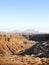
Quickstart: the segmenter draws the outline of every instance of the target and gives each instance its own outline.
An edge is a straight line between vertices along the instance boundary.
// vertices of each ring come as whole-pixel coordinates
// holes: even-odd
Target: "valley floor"
[[[5,56],[0,56],[0,65],[49,65],[49,58],[36,58],[29,55],[23,55],[25,56],[17,55],[9,55]]]

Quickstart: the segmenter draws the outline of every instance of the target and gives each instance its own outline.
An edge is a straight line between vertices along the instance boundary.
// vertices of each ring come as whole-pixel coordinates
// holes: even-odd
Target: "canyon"
[[[11,33],[4,34],[6,33],[2,33],[1,35],[0,33],[0,65],[49,65],[49,34],[27,34],[19,33],[21,34],[17,33],[13,33],[9,34]]]

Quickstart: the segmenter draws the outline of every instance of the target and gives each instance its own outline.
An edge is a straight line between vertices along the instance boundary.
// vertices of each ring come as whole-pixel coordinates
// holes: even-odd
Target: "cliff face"
[[[32,40],[37,41],[45,41],[49,40],[49,34],[32,34],[26,35],[28,34],[23,34],[24,37],[28,39],[34,41]]]

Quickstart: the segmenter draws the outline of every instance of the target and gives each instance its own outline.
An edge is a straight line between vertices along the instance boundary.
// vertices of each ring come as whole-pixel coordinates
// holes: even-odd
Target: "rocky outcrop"
[[[37,43],[33,46],[28,49],[27,49],[23,52],[19,54],[21,55],[26,55],[24,54],[29,55],[33,55],[35,57],[49,57],[49,42],[39,42]]]

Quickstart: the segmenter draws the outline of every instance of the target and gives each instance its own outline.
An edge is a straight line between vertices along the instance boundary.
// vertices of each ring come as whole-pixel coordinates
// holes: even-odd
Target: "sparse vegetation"
[[[0,64],[3,65],[11,65],[9,64],[14,65],[49,65],[49,57],[48,59],[49,55],[49,41],[40,41],[39,43],[39,40],[37,44],[37,41],[33,41],[28,39],[29,38],[25,38],[23,35],[17,34],[0,34]],[[42,58],[41,59],[41,57],[42,57]]]

